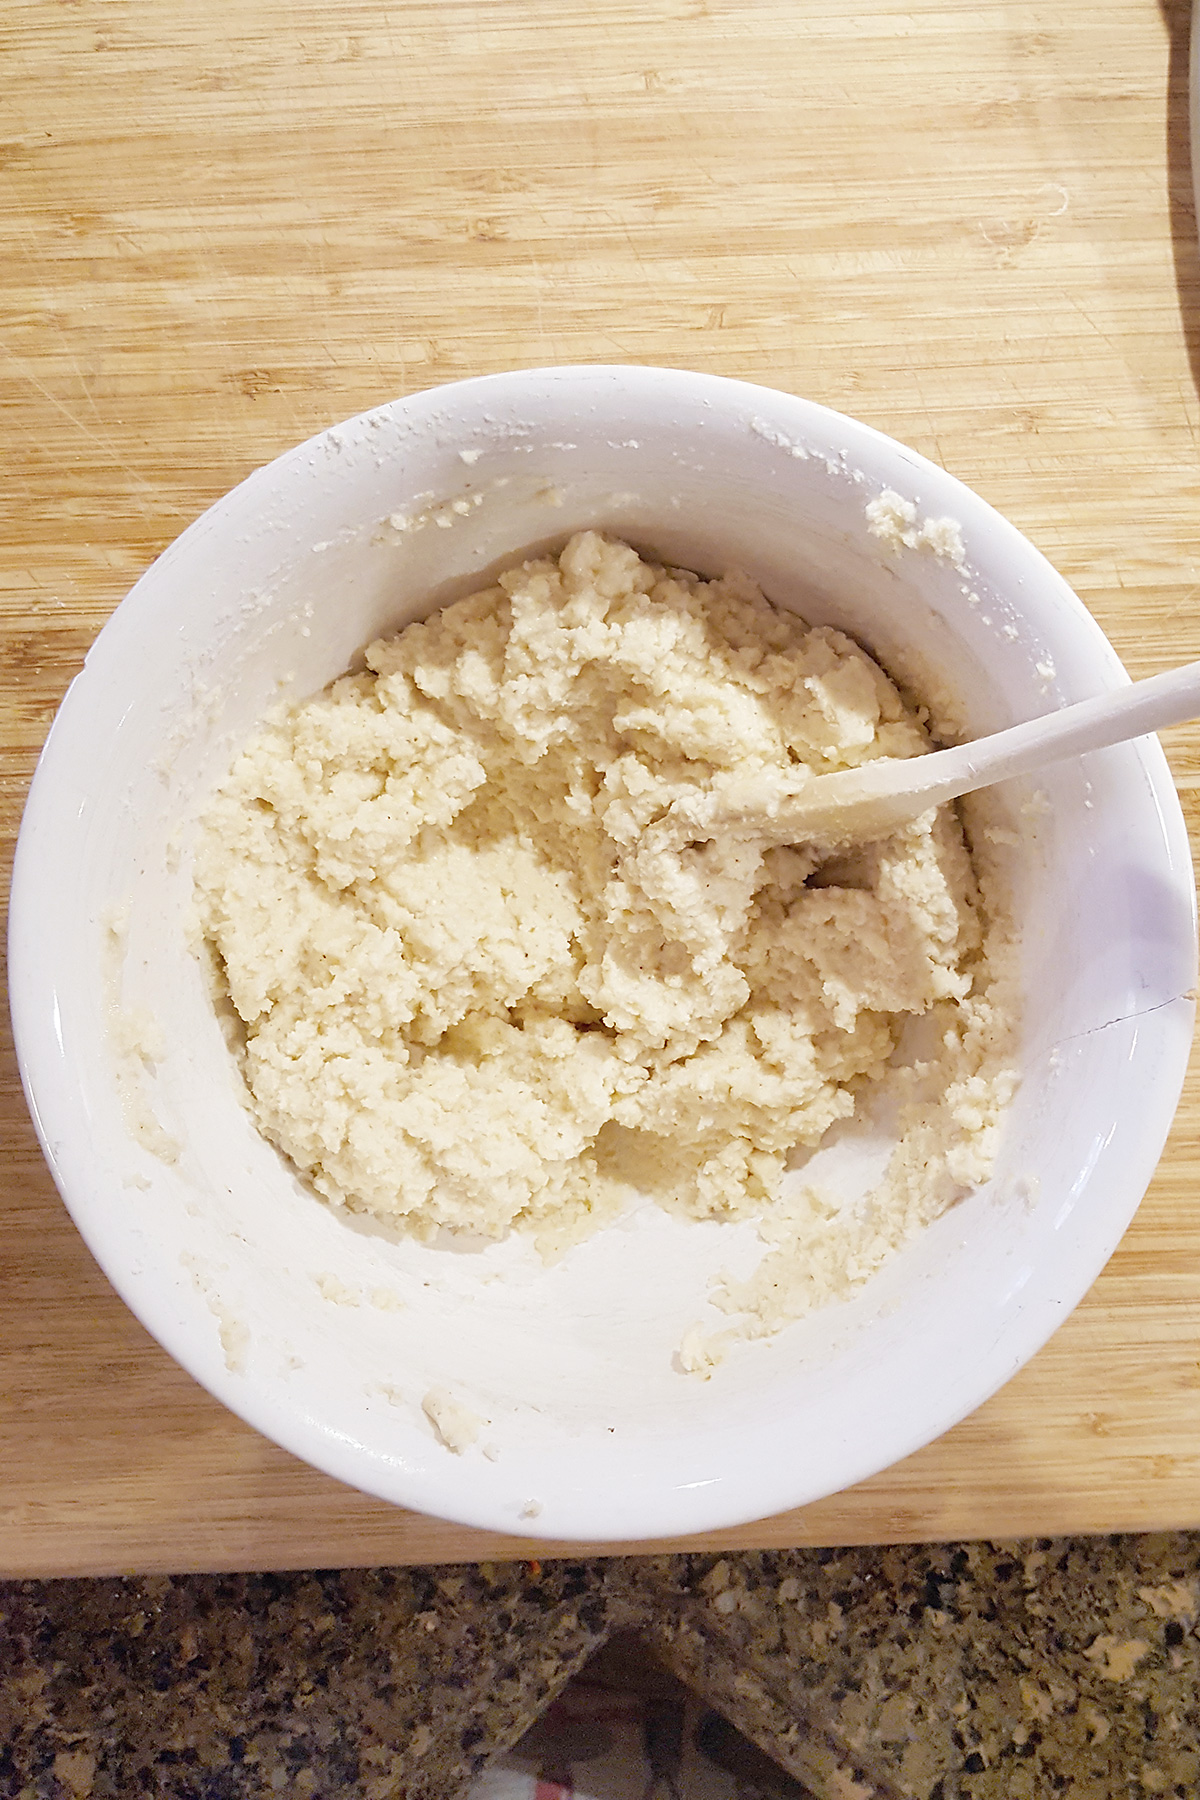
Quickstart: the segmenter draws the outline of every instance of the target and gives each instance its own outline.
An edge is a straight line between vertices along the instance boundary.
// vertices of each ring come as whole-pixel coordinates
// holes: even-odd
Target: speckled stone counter
[[[1028,1800],[1200,1794],[1200,1536],[598,1560],[369,1571],[0,1584],[0,1795],[17,1800],[125,1800],[140,1793],[189,1800],[248,1800],[280,1794],[335,1800],[443,1800],[524,1732],[562,1685],[614,1631],[634,1631],[667,1666],[823,1800]]]

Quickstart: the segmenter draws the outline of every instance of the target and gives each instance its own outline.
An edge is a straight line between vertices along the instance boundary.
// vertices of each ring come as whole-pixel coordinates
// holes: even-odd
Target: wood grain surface
[[[0,825],[8,858],[40,740],[91,639],[140,571],[197,513],[259,463],[342,416],[448,378],[540,363],[625,360],[679,365],[763,381],[856,414],[943,463],[1019,524],[1073,583],[1136,676],[1200,655],[1197,365],[1200,287],[1187,148],[1185,7],[1124,0],[1056,10],[1012,0],[860,0],[616,0],[600,13],[565,0],[321,1],[14,0],[0,15],[0,679]],[[505,1557],[553,1548],[459,1529],[373,1503],[293,1461],[221,1409],[160,1351],[106,1286],[55,1196],[27,1120],[9,1045],[0,1070],[0,1572],[13,1574],[308,1566]],[[1200,1072],[1194,1067],[1165,1158],[1130,1233],[1084,1303],[1031,1365],[973,1417],[911,1460],[835,1499],[703,1543],[782,1545],[1200,1526]],[[1200,830],[1200,732],[1188,727],[1167,740],[1194,838]]]

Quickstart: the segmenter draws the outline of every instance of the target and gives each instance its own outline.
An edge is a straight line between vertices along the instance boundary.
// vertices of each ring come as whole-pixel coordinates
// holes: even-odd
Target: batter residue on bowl
[[[318,698],[274,717],[237,761],[204,820],[196,863],[200,923],[244,1030],[243,1069],[258,1125],[332,1203],[399,1219],[423,1235],[445,1226],[493,1236],[528,1225],[552,1248],[582,1236],[629,1202],[631,1175],[663,1205],[699,1219],[754,1217],[775,1247],[754,1285],[723,1297],[761,1331],[849,1287],[989,1170],[1010,1078],[992,949],[1000,929],[987,915],[957,817],[949,809],[832,862],[804,845],[765,849],[752,838],[661,847],[647,830],[670,806],[756,772],[820,772],[928,749],[926,727],[877,665],[849,638],[772,607],[744,576],[712,581],[646,563],[628,546],[589,532],[574,536],[557,560],[525,562],[489,588],[366,650],[366,672],[344,676]],[[809,1188],[781,1203],[784,1168],[882,1083],[896,1089],[902,1135],[887,1178],[867,1204],[847,1212]],[[896,1066],[900,1033],[914,1017],[926,1020],[924,1060]]]

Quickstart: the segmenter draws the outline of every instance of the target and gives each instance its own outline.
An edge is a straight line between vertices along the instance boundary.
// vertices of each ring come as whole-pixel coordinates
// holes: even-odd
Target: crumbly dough
[[[675,843],[647,829],[732,779],[816,773],[928,749],[925,724],[858,644],[770,605],[736,573],[714,582],[645,562],[627,545],[589,532],[574,536],[557,559],[526,562],[485,590],[366,650],[366,669],[272,720],[240,757],[208,813],[196,855],[199,919],[244,1030],[242,1065],[258,1124],[333,1203],[398,1218],[426,1236],[443,1226],[494,1237],[521,1225],[557,1248],[595,1228],[640,1189],[693,1218],[764,1217],[770,1250],[759,1290],[728,1288],[720,1301],[766,1328],[850,1284],[989,1169],[1006,1085],[1003,1017],[987,958],[990,927],[958,821],[949,809],[831,861],[807,846],[764,848],[750,833],[717,842]],[[903,1133],[887,1190],[842,1230],[815,1196],[780,1208],[783,1170],[886,1078],[901,1089]],[[932,1047],[897,1070],[896,1047],[914,1019]]]
[[[428,1390],[421,1402],[422,1409],[440,1442],[454,1453],[460,1455],[476,1441],[486,1421],[467,1407],[443,1386]]]
[[[865,507],[869,531],[895,549],[906,548],[927,551],[950,562],[961,572],[965,572],[965,551],[961,524],[951,517],[919,519],[917,505],[888,488]]]

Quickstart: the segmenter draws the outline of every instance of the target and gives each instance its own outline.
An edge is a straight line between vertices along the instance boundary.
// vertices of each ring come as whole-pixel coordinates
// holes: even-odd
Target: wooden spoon
[[[882,838],[927,811],[980,788],[1035,771],[1054,762],[1137,737],[1200,715],[1200,661],[1073,704],[974,741],[911,758],[881,758],[857,768],[811,777],[795,790],[785,783],[772,793],[758,780],[739,778],[703,798],[677,801],[663,820],[675,842],[713,837],[730,830],[766,844],[811,843],[830,847]]]

